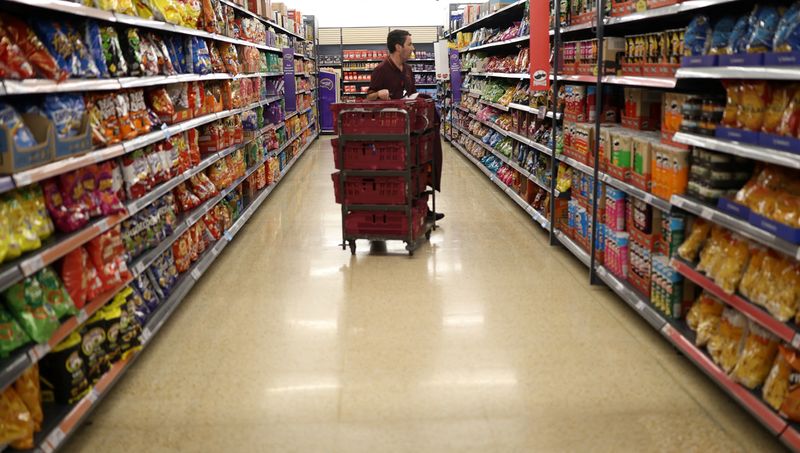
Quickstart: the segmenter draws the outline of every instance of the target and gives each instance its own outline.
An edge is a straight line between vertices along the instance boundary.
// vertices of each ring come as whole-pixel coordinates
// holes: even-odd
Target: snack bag
[[[181,237],[172,245],[172,250],[175,262],[177,272],[184,273],[188,271],[191,265],[191,252],[190,235],[188,233],[181,235]]]
[[[137,133],[135,126],[131,121],[129,99],[128,94],[121,92],[113,96],[118,122],[120,126],[120,132],[122,140],[128,140],[135,137]]]
[[[68,254],[61,260],[61,270],[60,274],[67,292],[75,307],[79,309],[83,308],[87,300],[89,289],[89,283],[88,276],[85,270],[88,264],[89,257],[87,252],[83,247],[79,247]]]
[[[9,288],[3,295],[7,306],[28,335],[37,343],[44,343],[50,339],[59,326],[59,322],[54,310],[45,300],[42,288],[36,279],[29,277]]]
[[[159,295],[156,291],[151,281],[148,277],[146,272],[136,277],[132,282],[132,286],[135,292],[140,295],[145,304],[149,313],[155,312],[159,305]]]
[[[93,145],[103,147],[117,143],[122,140],[122,133],[117,115],[117,106],[114,94],[89,94],[85,97],[86,105],[86,110],[89,116],[89,120],[92,131]]]
[[[80,351],[82,342],[82,337],[78,331],[74,331],[39,362],[42,399],[46,402],[55,402],[59,404],[74,404],[80,400],[91,390],[87,378],[85,361]]]
[[[732,372],[732,378],[751,390],[762,384],[769,373],[778,350],[779,341],[775,336],[758,325],[752,324],[749,329],[748,335],[738,361]]]
[[[6,358],[14,351],[30,341],[29,337],[11,314],[7,311],[5,307],[0,305],[0,357]]]
[[[7,208],[8,222],[12,247],[10,249],[11,252],[9,257],[14,258],[24,253],[41,248],[41,241],[37,233],[30,222],[30,216],[26,211],[20,197],[14,191],[1,196]]]
[[[22,50],[15,44],[10,41],[8,37],[0,35],[0,77],[10,79],[26,79],[34,76],[34,71],[32,66],[26,60]]]
[[[81,73],[80,63],[73,47],[73,44],[62,24],[55,22],[43,20],[34,20],[33,27],[50,55],[54,57],[61,71],[73,76],[80,77]]]
[[[82,96],[73,94],[52,94],[45,96],[42,108],[43,114],[52,121],[56,129],[56,133],[60,138],[64,138],[76,136],[80,131],[81,124],[85,111],[84,101]]]
[[[159,71],[163,75],[175,75],[177,72],[172,62],[169,49],[165,41],[159,36],[153,33],[147,33],[146,36],[147,41],[151,42],[154,46],[156,53]]]
[[[238,63],[239,59],[237,51],[235,45],[228,43],[221,43],[220,46],[221,55],[224,66],[228,73],[233,74],[239,74],[239,65]]]
[[[107,371],[109,366],[106,359],[107,334],[102,311],[98,311],[85,323],[81,331],[81,354],[86,366],[86,372],[88,381],[92,386]]]
[[[123,35],[123,51],[128,67],[128,75],[135,77],[138,77],[144,75],[142,41],[136,28],[128,28]]]
[[[762,53],[772,51],[773,38],[777,29],[781,16],[775,7],[764,5],[757,5],[751,17],[750,21],[751,27],[750,34],[747,39],[746,49],[748,53]]]
[[[715,281],[726,293],[733,294],[738,284],[747,265],[749,257],[749,249],[747,241],[736,236],[731,236],[729,240],[724,243],[722,250],[722,254],[720,266],[715,269],[714,274]]]
[[[71,42],[74,54],[73,57],[77,60],[79,67],[79,73],[74,75],[87,78],[95,78],[100,77],[100,72],[94,61],[93,57],[84,43],[79,30],[67,23],[62,25],[63,28]]]
[[[725,305],[710,294],[703,292],[695,302],[687,314],[686,319],[688,327],[697,333],[696,342],[696,346],[703,346],[707,343],[709,339],[717,330]]]
[[[714,224],[711,229],[711,236],[707,241],[700,254],[700,259],[696,269],[701,272],[703,272],[713,279],[716,274],[716,270],[718,269],[724,258],[723,253],[723,248],[730,235],[725,229]]]
[[[15,146],[22,148],[27,148],[37,145],[37,141],[28,127],[14,108],[7,104],[0,102],[0,126],[7,128],[14,139]]]
[[[166,89],[162,87],[147,92],[147,99],[150,107],[163,121],[171,122],[176,110],[172,100]]]
[[[135,135],[143,135],[151,131],[152,123],[149,118],[143,90],[133,90],[127,93],[129,110],[131,124]]]
[[[707,345],[708,351],[712,358],[726,373],[730,373],[736,365],[739,360],[743,344],[748,332],[748,322],[744,315],[732,308],[726,308],[723,312],[718,331],[709,341]]]
[[[101,42],[103,53],[109,73],[113,77],[122,77],[128,74],[128,66],[124,56],[118,34],[113,26],[101,26],[100,29]]]
[[[723,114],[722,124],[729,127],[736,127],[738,122],[738,114],[740,106],[742,102],[742,84],[736,81],[724,81],[723,84],[726,90],[727,97],[726,104]]]
[[[17,380],[14,384],[14,389],[23,401],[31,414],[34,425],[34,431],[39,433],[44,417],[42,407],[40,384],[39,369],[38,364],[34,364],[25,371]]]
[[[737,114],[737,127],[747,130],[754,131],[760,130],[764,122],[766,108],[767,94],[767,82],[743,82],[741,90],[741,102],[738,107]]]
[[[29,442],[32,449],[32,444],[35,424],[31,415],[24,402],[11,385],[0,394],[0,444],[9,444],[21,442],[18,446],[22,449],[26,448]]]
[[[154,15],[154,19],[174,24],[180,24],[182,19],[181,14],[178,8],[177,3],[173,0],[143,0],[144,3]]]
[[[743,53],[746,51],[747,45],[751,32],[750,19],[749,15],[743,15],[736,22],[730,35],[728,45],[726,49],[726,54],[734,54]]]
[[[761,131],[773,134],[777,132],[784,114],[793,96],[796,89],[796,85],[782,84],[776,84],[771,86],[770,93],[770,101],[766,108],[764,116],[764,120]]]
[[[204,75],[212,72],[212,62],[208,47],[204,39],[194,36],[186,38],[187,59],[188,59],[186,63],[189,68],[193,68],[191,72]]]
[[[795,2],[784,14],[778,24],[773,41],[773,50],[776,52],[790,52],[800,50],[800,2]]]
[[[71,298],[58,276],[50,267],[46,267],[34,276],[39,283],[43,292],[43,296],[46,303],[50,304],[53,308],[57,319],[61,319],[67,316],[77,315],[78,311]]]
[[[765,381],[762,391],[762,397],[771,407],[777,411],[781,408],[789,392],[790,378],[794,371],[794,369],[786,357],[794,358],[795,352],[782,345],[778,349],[778,353],[770,371]]]
[[[794,94],[793,95],[782,115],[777,131],[778,134],[784,136],[789,136],[800,137],[800,87],[795,86]]]
[[[101,315],[104,319],[106,332],[106,338],[107,342],[105,348],[106,355],[104,359],[109,367],[119,361],[122,355],[122,348],[120,335],[123,312],[121,308],[112,304],[101,309]]]
[[[23,21],[6,13],[0,19],[0,35],[5,33],[10,42],[18,46],[23,53],[27,61],[32,65],[36,72],[46,78],[59,81],[62,81],[69,77],[69,71],[63,69],[58,62],[31,28]]]
[[[155,43],[150,39],[148,35],[145,34],[141,36],[140,50],[141,48],[141,64],[143,75],[148,76],[155,76],[160,73],[159,58],[159,50]]]
[[[708,52],[709,55],[717,55],[725,53],[725,49],[730,39],[730,36],[736,23],[736,18],[732,16],[726,16],[722,18],[715,24],[711,38],[710,48]]]
[[[181,183],[175,188],[174,193],[175,197],[179,205],[181,212],[186,212],[190,211],[194,209],[201,204],[201,200],[195,195],[187,188],[186,183]]]
[[[151,172],[147,157],[145,150],[140,149],[131,153],[124,155],[122,159],[122,171],[127,193],[129,199],[137,199],[142,197],[152,188],[151,179]]]
[[[212,41],[209,46],[209,55],[213,72],[218,73],[222,73],[226,72],[226,67],[224,63],[216,42]],[[204,1],[210,1],[206,0]]]

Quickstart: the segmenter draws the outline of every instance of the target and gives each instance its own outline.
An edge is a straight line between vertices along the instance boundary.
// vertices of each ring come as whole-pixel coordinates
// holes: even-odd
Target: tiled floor
[[[322,139],[304,157],[188,297],[132,369],[67,446],[69,452],[247,451],[349,452],[546,451],[778,451],[782,448],[765,430],[608,290],[587,285],[587,269],[565,250],[548,246],[546,233],[457,152],[446,146],[444,187],[439,206],[448,215],[430,241],[411,258],[403,253],[402,244],[388,244],[389,254],[370,254],[368,243],[362,242],[356,257],[336,246],[341,242],[340,210],[334,202],[330,177],[333,165],[328,139]]]

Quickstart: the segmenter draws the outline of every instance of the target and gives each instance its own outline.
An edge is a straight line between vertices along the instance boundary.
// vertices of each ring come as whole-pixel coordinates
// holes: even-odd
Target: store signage
[[[284,89],[285,107],[286,112],[294,112],[297,110],[296,101],[296,87],[294,59],[294,48],[283,48]]]
[[[453,105],[461,103],[461,87],[462,83],[461,74],[461,62],[458,50],[454,49],[449,49],[449,58],[450,74],[451,88],[453,96]]]
[[[550,73],[551,69],[550,60],[550,37],[549,33],[550,13],[550,2],[540,0],[529,2],[530,24],[530,89],[537,91],[546,91],[550,89]]]
[[[320,107],[319,111],[320,119],[320,126],[323,131],[333,131],[335,118],[331,110],[331,105],[337,102],[338,84],[336,81],[337,75],[331,72],[321,71],[319,74],[319,85]]]

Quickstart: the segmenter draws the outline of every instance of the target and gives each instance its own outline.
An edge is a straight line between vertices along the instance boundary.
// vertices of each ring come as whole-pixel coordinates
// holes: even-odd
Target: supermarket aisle
[[[762,428],[607,290],[586,285],[586,269],[566,251],[549,247],[544,232],[464,158],[447,146],[441,208],[447,215],[440,231],[413,257],[371,255],[363,242],[356,258],[336,246],[341,240],[339,206],[334,204],[330,174],[334,165],[327,138],[312,148],[192,292],[140,359],[65,451],[300,451],[340,452],[434,451],[773,451],[781,448]],[[389,243],[389,251],[402,252],[402,245]]]

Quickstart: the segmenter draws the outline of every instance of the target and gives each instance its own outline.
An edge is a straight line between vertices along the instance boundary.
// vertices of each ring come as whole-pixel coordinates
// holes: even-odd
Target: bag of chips
[[[143,66],[143,56],[142,41],[136,28],[128,28],[124,33],[123,46],[123,50],[128,68],[128,75],[135,77],[146,75]]]
[[[69,77],[70,73],[62,68],[33,30],[27,24],[21,20],[5,13],[0,19],[0,35],[5,33],[9,40],[20,48],[24,55],[27,62],[29,62],[37,72],[45,78],[62,81]]]
[[[0,306],[0,332],[3,332],[0,336],[0,357],[6,358],[13,352],[30,341],[30,337],[25,332],[13,316],[7,311],[5,307]]]
[[[32,449],[32,444],[35,424],[30,412],[22,399],[14,389],[13,386],[9,386],[0,395],[0,444],[9,444],[20,442],[19,447],[25,448],[29,442]]]
[[[1,196],[5,203],[7,208],[10,236],[10,252],[9,257],[13,258],[27,252],[35,250],[41,247],[41,241],[37,233],[30,227],[29,218],[29,214],[25,209],[20,197],[15,192],[10,192]]]
[[[762,397],[774,410],[780,410],[789,392],[790,378],[794,371],[793,367],[787,359],[789,357],[796,361],[795,352],[782,345],[781,345],[762,389]]]
[[[103,42],[99,24],[93,20],[87,20],[85,23],[84,38],[87,49],[99,71],[99,76],[103,78],[107,78],[111,76],[106,62],[103,45]]]
[[[152,33],[147,33],[146,36],[147,41],[151,42],[154,46],[158,63],[159,73],[163,75],[175,75],[177,72],[173,64],[168,46],[162,38],[156,34]]]
[[[42,397],[43,401],[61,404],[74,404],[81,400],[91,389],[88,382],[86,364],[81,353],[82,337],[78,331],[74,331],[39,362]]]
[[[61,138],[73,137],[80,133],[81,124],[85,113],[85,107],[82,95],[68,94],[52,94],[44,97],[44,101],[42,107],[42,113],[53,122],[57,135]]]
[[[122,159],[122,171],[127,193],[129,199],[137,199],[143,196],[152,188],[151,177],[151,171],[145,150],[141,149],[124,155]]]
[[[186,62],[187,67],[191,68],[191,72],[203,75],[211,73],[213,71],[211,58],[208,47],[204,39],[194,36],[186,38],[187,59],[191,59]]]
[[[30,78],[34,76],[34,71],[32,66],[25,58],[23,51],[6,36],[0,36],[0,77],[10,79],[17,79],[17,80]]]
[[[57,319],[61,319],[67,316],[77,315],[78,311],[71,298],[58,276],[50,267],[46,267],[34,276],[39,283],[43,292],[44,300],[53,307]]]
[[[81,30],[74,28],[71,24],[61,24],[71,42],[74,54],[73,57],[78,61],[79,73],[72,75],[88,78],[96,78],[100,77],[100,72],[95,63],[94,59],[89,50],[84,43],[81,34]]]
[[[143,3],[153,12],[155,19],[173,24],[180,24],[182,20],[182,16],[175,0],[143,0]]]
[[[34,425],[34,431],[39,433],[44,418],[42,408],[39,371],[38,365],[34,364],[21,375],[14,384],[14,389],[23,401],[31,414]]]
[[[762,53],[771,51],[774,38],[781,16],[775,7],[767,5],[756,5],[755,9],[750,18],[750,33],[747,39],[746,49],[748,53]]]
[[[112,77],[122,77],[128,74],[128,65],[125,59],[118,34],[113,26],[100,26],[101,43],[104,57],[109,73]]]
[[[47,50],[54,58],[61,70],[72,76],[81,77],[81,72],[80,63],[73,48],[73,44],[62,25],[56,22],[44,20],[34,20],[33,27]]]
[[[150,108],[165,122],[171,122],[176,110],[172,100],[166,89],[162,87],[147,92],[147,98]]]
[[[88,276],[85,270],[88,264],[89,257],[87,251],[82,247],[78,247],[63,258],[61,262],[60,274],[67,292],[75,307],[79,309],[83,308],[87,301],[89,289],[89,283]]]
[[[744,315],[732,308],[726,308],[723,312],[718,331],[709,341],[707,345],[708,351],[712,358],[726,373],[730,373],[736,365],[739,360],[744,342],[748,332],[748,322]]]
[[[150,313],[152,313],[156,311],[160,303],[159,294],[153,286],[152,282],[147,275],[147,271],[136,277],[132,282],[132,286],[135,292],[141,297]]]
[[[52,306],[46,302],[41,286],[35,278],[29,277],[9,288],[4,294],[4,298],[9,309],[29,336],[37,343],[44,343],[50,339],[59,326],[59,321]]]
[[[732,377],[738,382],[750,389],[754,389],[762,384],[769,373],[778,350],[779,341],[776,337],[760,326],[753,324],[750,325],[748,335],[746,339],[740,356],[732,372]]]
[[[93,144],[96,146],[108,146],[122,141],[122,134],[119,120],[117,116],[117,106],[114,94],[87,94],[85,98],[86,104],[86,108],[92,130]]]
[[[14,140],[15,147],[23,148],[28,148],[37,145],[37,142],[30,130],[16,110],[10,105],[0,102],[0,127],[4,127],[8,129]]]

